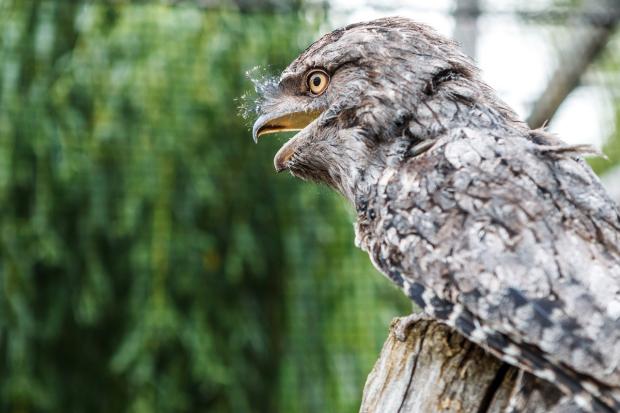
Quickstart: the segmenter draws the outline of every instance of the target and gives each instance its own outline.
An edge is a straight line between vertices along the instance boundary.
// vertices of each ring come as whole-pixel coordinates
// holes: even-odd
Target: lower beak
[[[294,112],[288,113],[266,114],[259,117],[254,124],[253,129],[253,138],[256,143],[259,137],[264,135],[282,132],[300,131],[304,128],[319,116],[321,112],[315,111],[309,112]]]

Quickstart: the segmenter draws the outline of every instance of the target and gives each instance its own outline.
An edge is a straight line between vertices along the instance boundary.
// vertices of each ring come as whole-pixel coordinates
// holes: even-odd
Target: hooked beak
[[[258,142],[258,138],[264,135],[283,132],[299,131],[303,129],[320,115],[320,111],[313,111],[309,112],[296,112],[286,113],[266,114],[260,116],[253,125],[253,138],[256,143]]]
[[[302,130],[316,119],[322,113],[319,111],[311,111],[309,112],[297,112],[269,114],[261,115],[254,124],[253,129],[253,139],[257,144],[258,138],[264,135],[282,132],[294,132]],[[274,165],[277,173],[287,169],[288,162],[295,152],[298,134],[287,142],[277,153],[274,159]]]

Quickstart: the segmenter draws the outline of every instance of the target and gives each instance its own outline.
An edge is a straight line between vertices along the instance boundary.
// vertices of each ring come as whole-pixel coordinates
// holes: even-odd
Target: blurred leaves
[[[602,157],[590,158],[588,161],[598,175],[603,175],[613,168],[620,164],[620,95],[618,92],[620,89],[620,78],[617,76],[620,71],[620,32],[616,31],[613,36],[602,59],[597,62],[596,68],[598,72],[598,76],[602,84],[602,89],[608,94],[610,103],[612,103],[613,118],[609,120],[612,122],[608,136],[602,150],[606,157]]]
[[[393,316],[407,311],[407,302],[371,269],[366,256],[352,247],[352,221],[341,200],[329,192],[272,173],[271,159],[279,144],[275,138],[253,146],[246,121],[237,116],[238,97],[252,87],[243,74],[255,65],[282,68],[313,38],[320,19],[312,18],[297,4],[287,13],[240,13],[233,10],[211,10],[182,3],[176,6],[114,2],[0,1],[0,286],[0,410],[10,412],[69,411],[232,411],[357,411],[363,384]]]

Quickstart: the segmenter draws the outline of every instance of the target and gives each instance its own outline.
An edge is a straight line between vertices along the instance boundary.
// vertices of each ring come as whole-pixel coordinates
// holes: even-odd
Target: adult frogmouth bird
[[[530,130],[481,79],[472,62],[451,42],[425,26],[403,18],[387,18],[348,26],[321,37],[289,65],[275,84],[264,89],[258,117],[253,129],[254,139],[280,131],[299,131],[275,155],[275,168],[298,177],[326,184],[341,193],[357,211],[356,243],[369,254],[373,264],[429,315],[444,322],[505,361],[552,383],[586,411],[620,411],[620,221],[618,210],[581,156],[585,147],[569,146],[541,130]]]

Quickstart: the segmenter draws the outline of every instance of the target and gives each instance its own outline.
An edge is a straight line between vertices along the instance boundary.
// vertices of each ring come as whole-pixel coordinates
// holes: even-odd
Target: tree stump
[[[552,385],[499,360],[478,346],[470,342],[449,327],[429,319],[420,318],[405,331],[399,331],[401,319],[393,320],[388,338],[375,365],[366,381],[360,413],[456,412],[463,413],[475,412],[484,413],[512,411],[540,413],[547,412],[576,412],[580,410],[569,400],[564,400],[561,393]]]

